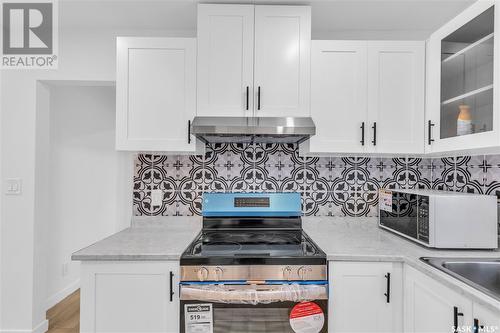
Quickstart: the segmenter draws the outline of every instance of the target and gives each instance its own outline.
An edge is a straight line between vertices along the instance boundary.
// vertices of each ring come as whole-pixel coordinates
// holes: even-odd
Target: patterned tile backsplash
[[[134,187],[133,191],[134,205],[134,215],[199,215],[201,211],[201,196],[205,192],[301,192],[304,215],[327,216],[377,216],[378,188],[431,188],[454,191],[481,193],[495,195],[500,189],[500,155],[484,156],[466,156],[443,158],[423,158],[335,157],[303,157],[298,155],[298,146],[290,144],[217,144],[208,146],[204,156],[185,156],[138,154],[135,161]],[[151,189],[159,189],[163,191],[163,203],[159,206],[152,206]]]

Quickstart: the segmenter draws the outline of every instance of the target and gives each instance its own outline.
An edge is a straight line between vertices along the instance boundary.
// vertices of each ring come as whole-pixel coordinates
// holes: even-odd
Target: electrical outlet
[[[152,206],[160,206],[162,205],[163,197],[163,191],[160,189],[155,189],[151,191]]]
[[[10,179],[6,179],[6,186],[5,193],[9,195],[20,195],[22,192],[22,180],[19,178],[8,178]]]
[[[67,276],[69,272],[69,263],[64,263],[62,266],[62,276]]]

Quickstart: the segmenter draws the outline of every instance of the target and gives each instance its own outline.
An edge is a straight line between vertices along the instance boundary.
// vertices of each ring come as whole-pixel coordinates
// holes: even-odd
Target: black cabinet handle
[[[365,122],[362,122],[362,124],[360,128],[361,130],[361,140],[360,142],[363,147],[365,143]]]
[[[484,329],[484,325],[480,325],[479,322],[480,321],[476,318],[474,318],[473,323],[473,333],[479,333],[480,328],[482,330]]]
[[[173,302],[174,291],[173,290],[173,279],[174,275],[172,271],[170,271],[170,279],[169,283],[170,287],[170,302]]]
[[[458,311],[458,307],[454,306],[454,311],[453,318],[454,322],[453,331],[454,333],[458,333],[458,318],[459,316],[463,316],[463,313],[459,312]]]
[[[374,146],[376,146],[377,140],[377,124],[378,123],[374,122],[372,127],[373,131],[373,138],[372,142]]]
[[[430,119],[428,122],[428,145],[431,145],[434,140],[433,138],[432,140],[432,128],[435,124],[432,123]]]
[[[192,143],[191,142],[191,120],[188,120],[188,144]]]
[[[261,106],[261,88],[262,87],[258,86],[257,99],[257,109],[260,110]]]
[[[249,110],[249,86],[247,86],[246,89],[246,110]]]
[[[386,296],[386,303],[390,303],[390,298],[391,280],[391,273],[388,272],[385,276],[387,285],[386,286],[386,293],[384,293],[384,296]]]

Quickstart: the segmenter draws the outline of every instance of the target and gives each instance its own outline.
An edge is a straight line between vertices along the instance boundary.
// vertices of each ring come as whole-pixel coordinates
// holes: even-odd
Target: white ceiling
[[[290,0],[286,1],[270,0],[266,1],[256,0],[249,3],[276,4],[310,4],[312,8],[312,24],[313,38],[317,39],[326,38],[358,38],[383,39],[390,38],[425,39],[433,31],[475,1],[469,0],[313,0],[308,1]],[[186,0],[141,1],[121,0],[92,1],[86,0],[60,0],[60,26],[83,29],[172,30],[183,30],[196,31],[196,6],[198,2],[210,2],[208,1]],[[248,3],[248,1],[235,1],[223,0],[216,3]]]

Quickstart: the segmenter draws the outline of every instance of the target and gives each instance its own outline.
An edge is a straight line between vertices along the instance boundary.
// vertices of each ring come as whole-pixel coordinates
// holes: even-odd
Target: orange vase
[[[470,106],[466,105],[459,105],[459,114],[457,120],[457,134],[458,136],[471,134],[472,132],[472,119],[470,110]]]

